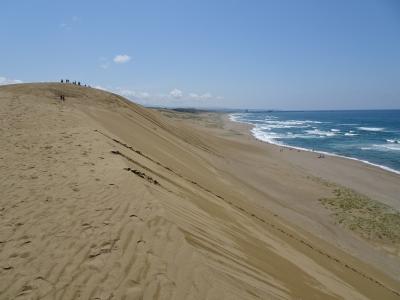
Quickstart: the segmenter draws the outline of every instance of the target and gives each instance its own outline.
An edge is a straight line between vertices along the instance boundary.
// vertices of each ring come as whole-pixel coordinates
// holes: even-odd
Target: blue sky
[[[0,83],[43,81],[56,81],[62,78],[68,78],[117,92],[141,103],[149,105],[278,109],[345,109],[400,108],[400,2],[387,0],[283,1],[232,0],[222,1],[77,1],[73,0],[55,1],[27,1],[2,0],[0,12]]]

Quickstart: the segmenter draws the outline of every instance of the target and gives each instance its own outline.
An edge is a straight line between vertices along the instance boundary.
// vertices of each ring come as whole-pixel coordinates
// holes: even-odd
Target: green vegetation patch
[[[392,208],[386,205],[371,199],[350,189],[342,187],[335,187],[333,190],[333,197],[318,199],[326,208],[333,210],[338,223],[361,235],[363,237],[372,240],[380,240],[384,242],[400,244],[400,213]]]

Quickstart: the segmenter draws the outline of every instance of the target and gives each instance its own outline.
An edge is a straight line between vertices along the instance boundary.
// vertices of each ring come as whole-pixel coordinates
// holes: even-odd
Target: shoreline
[[[281,147],[289,148],[297,150],[306,151],[312,153],[322,154],[333,157],[337,157],[363,163],[367,165],[375,167],[400,176],[400,171],[383,165],[378,164],[365,160],[353,157],[341,155],[329,152],[316,150],[300,147],[289,145],[282,143],[264,140],[256,136],[253,130],[256,126],[252,123],[235,120],[232,113],[227,113],[228,120],[231,122],[244,124],[252,126],[250,130],[249,129],[249,134],[256,139],[267,144],[276,146]]]

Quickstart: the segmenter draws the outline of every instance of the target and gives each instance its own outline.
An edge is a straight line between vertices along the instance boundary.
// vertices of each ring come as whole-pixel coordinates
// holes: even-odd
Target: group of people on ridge
[[[60,82],[63,83],[70,83],[72,84],[81,86],[81,82],[80,81],[76,81],[70,82],[70,80],[68,79],[61,79]],[[85,84],[82,86],[89,87],[91,86]]]
[[[70,80],[68,79],[61,79],[60,81],[61,83],[65,83],[69,84],[70,83],[76,85],[81,86],[81,83],[80,81],[76,81],[70,82]],[[65,101],[65,95],[60,94],[62,95],[60,95],[60,100],[63,101]],[[90,85],[87,85],[86,84],[82,85],[82,86],[86,87],[90,87]]]

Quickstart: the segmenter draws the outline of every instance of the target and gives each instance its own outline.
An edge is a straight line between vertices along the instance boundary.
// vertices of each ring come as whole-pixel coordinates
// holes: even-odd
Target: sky
[[[203,107],[303,110],[334,109],[385,109],[400,108],[400,1],[394,0],[278,0],[274,1],[262,0],[134,1],[18,0],[2,0],[0,12],[0,84],[27,82],[58,81],[62,78],[67,78],[121,94],[141,104],[177,107]]]

